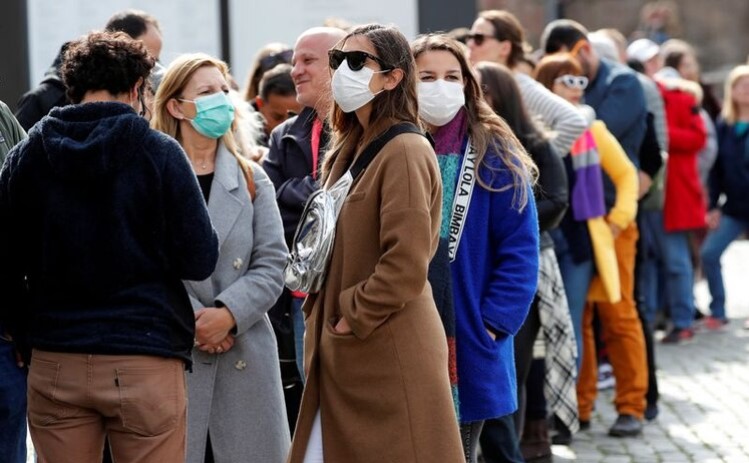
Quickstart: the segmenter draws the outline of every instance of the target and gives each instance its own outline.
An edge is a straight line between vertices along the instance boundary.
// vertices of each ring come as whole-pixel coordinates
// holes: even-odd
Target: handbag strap
[[[424,134],[415,124],[408,122],[402,122],[393,125],[381,135],[371,142],[364,150],[350,169],[351,176],[354,180],[364,171],[374,158],[388,142],[398,135],[405,133],[415,133],[424,136]]]

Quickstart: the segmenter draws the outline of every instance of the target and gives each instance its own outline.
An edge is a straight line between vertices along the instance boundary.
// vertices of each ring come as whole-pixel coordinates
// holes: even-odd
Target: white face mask
[[[372,76],[377,72],[365,66],[360,71],[352,71],[348,65],[347,60],[343,60],[338,68],[335,72],[332,78],[332,91],[335,101],[344,113],[349,113],[360,108],[372,100],[376,95],[370,90],[369,86]],[[386,71],[376,71],[379,72],[388,72]]]
[[[463,84],[459,82],[448,82],[443,79],[439,79],[432,82],[419,82],[417,89],[418,93],[419,113],[420,117],[429,124],[439,127],[444,125],[451,121],[465,103],[465,98]]]

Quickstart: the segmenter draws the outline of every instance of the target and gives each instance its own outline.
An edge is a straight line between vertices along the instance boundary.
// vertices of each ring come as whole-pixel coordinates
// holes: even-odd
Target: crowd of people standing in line
[[[316,27],[303,32],[292,47],[273,42],[259,51],[242,93],[224,61],[201,53],[182,55],[165,67],[158,63],[162,37],[156,19],[138,10],[115,14],[102,31],[66,43],[41,84],[22,97],[15,117],[0,103],[0,218],[0,287],[5,296],[0,305],[0,454],[10,462],[25,462],[27,424],[40,461],[336,462],[407,461],[494,462],[551,461],[551,443],[566,444],[590,426],[600,363],[609,362],[616,380],[614,437],[636,437],[659,413],[653,333],[669,320],[662,343],[677,344],[694,338],[696,327],[718,332],[728,324],[720,259],[729,244],[748,229],[749,209],[741,199],[749,190],[749,65],[736,66],[726,79],[723,108],[700,78],[696,51],[682,40],[627,39],[613,28],[590,32],[572,19],[548,23],[536,52],[530,54],[521,22],[508,10],[481,11],[470,29],[423,35],[410,42],[395,26]],[[321,290],[308,294],[285,289],[283,272],[307,198],[355,170],[357,174],[339,212],[326,276]],[[708,313],[698,324],[692,287],[701,268],[713,298]],[[370,154],[375,155],[361,172],[355,167]],[[533,355],[538,339],[546,346],[541,356]]]

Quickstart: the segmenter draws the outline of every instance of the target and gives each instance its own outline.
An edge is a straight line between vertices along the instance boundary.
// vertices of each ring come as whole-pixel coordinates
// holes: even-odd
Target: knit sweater
[[[126,104],[109,102],[73,105],[55,109],[32,129],[28,138],[11,151],[0,175],[0,223],[14,225],[0,227],[0,294],[0,320],[6,321],[16,335],[26,337],[31,347],[49,351],[117,355],[148,355],[179,358],[189,363],[194,336],[194,313],[181,280],[201,280],[211,275],[218,257],[218,242],[196,179],[182,149],[176,141],[154,130]]]
[[[460,422],[465,423],[503,416],[515,411],[517,407],[516,381],[513,346],[514,337],[524,321],[535,292],[537,283],[539,239],[537,215],[532,193],[528,185],[529,204],[520,212],[513,204],[514,189],[510,188],[500,192],[487,190],[476,181],[465,222],[464,230],[451,269],[456,321],[456,341],[460,410]],[[450,215],[462,159],[467,141],[465,127],[461,127],[449,146],[439,143],[440,134],[436,132],[437,146],[438,158],[443,178],[443,209]],[[478,170],[479,176],[495,190],[511,184],[512,178],[499,157],[490,150]],[[492,340],[486,328],[497,334],[497,340]],[[448,156],[460,162],[452,162],[442,156]]]

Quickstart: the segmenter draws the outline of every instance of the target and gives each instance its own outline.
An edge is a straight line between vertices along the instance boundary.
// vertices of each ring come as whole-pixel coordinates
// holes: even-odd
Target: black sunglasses
[[[369,53],[362,51],[349,51],[345,52],[338,49],[332,49],[328,51],[330,69],[337,70],[343,61],[346,60],[350,69],[353,71],[358,71],[363,68],[368,58],[376,62],[380,65],[382,71],[388,71],[392,69],[392,67],[387,65],[379,58]]]
[[[259,62],[260,67],[263,72],[267,71],[279,64],[290,64],[292,59],[293,54],[293,50],[290,49],[269,55],[261,59]]]
[[[485,40],[494,38],[495,39],[497,38],[492,35],[485,34],[479,33],[471,33],[473,34],[468,34],[467,39],[469,40],[473,40],[474,42],[477,46],[481,46],[484,42]]]

